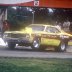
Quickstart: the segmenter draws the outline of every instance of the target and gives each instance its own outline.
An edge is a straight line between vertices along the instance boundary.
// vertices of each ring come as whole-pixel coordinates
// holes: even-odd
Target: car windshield
[[[47,27],[46,30],[46,32],[53,33],[60,33],[60,32],[57,28],[53,27]]]
[[[28,26],[31,27],[33,31],[44,31],[45,26],[44,28],[44,26],[36,25],[32,25]]]

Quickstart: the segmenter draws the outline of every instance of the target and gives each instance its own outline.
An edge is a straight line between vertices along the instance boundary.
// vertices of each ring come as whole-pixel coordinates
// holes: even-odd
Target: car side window
[[[47,27],[46,30],[46,32],[51,33],[60,33],[60,32],[57,28],[53,27]]]
[[[45,26],[44,28],[44,26],[34,25],[32,25],[28,27],[31,27],[33,31],[44,31]]]

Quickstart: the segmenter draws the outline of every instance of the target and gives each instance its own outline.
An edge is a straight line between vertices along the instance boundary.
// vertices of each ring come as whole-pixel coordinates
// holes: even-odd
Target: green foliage
[[[29,59],[21,58],[23,59],[15,58],[0,58],[0,72],[72,72],[72,59]]]
[[[52,9],[53,12],[51,12],[50,13],[49,8],[46,7],[45,8],[35,7],[22,7],[16,6],[16,9],[12,8],[12,6],[9,6],[8,9],[8,20],[10,23],[12,30],[16,29],[16,30],[20,28],[21,27],[26,26],[24,25],[31,24],[32,23],[33,17],[34,15],[34,23],[37,24],[44,24],[48,23],[52,24],[56,24],[57,21],[57,25],[59,23],[63,24],[64,21],[68,19],[71,21],[72,21],[72,12],[71,14],[72,10],[72,9],[67,9],[55,8],[50,8],[51,9]]]
[[[18,9],[11,8],[13,7],[8,7],[7,11],[8,9],[8,20],[10,24],[10,29],[13,30],[18,30],[25,25],[29,23],[31,23],[31,17],[30,17],[32,13],[29,13],[26,9],[26,7],[20,7],[22,8],[18,7],[15,7]],[[30,15],[29,16],[29,14],[30,14]]]

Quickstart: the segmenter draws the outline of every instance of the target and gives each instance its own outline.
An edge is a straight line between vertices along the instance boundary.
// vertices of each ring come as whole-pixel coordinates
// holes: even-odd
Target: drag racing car
[[[30,25],[29,25],[23,29],[22,29],[19,31],[6,31],[4,34],[3,39],[8,43],[8,47],[12,49],[14,49],[17,43],[19,46],[30,46],[33,48],[31,49],[39,50],[39,49],[43,50],[47,48],[48,46],[51,47],[49,46],[55,47],[53,48],[57,51],[62,51],[62,52],[66,50],[69,40],[71,43],[72,35],[65,32],[58,27],[56,26],[51,25],[39,24],[32,24]]]

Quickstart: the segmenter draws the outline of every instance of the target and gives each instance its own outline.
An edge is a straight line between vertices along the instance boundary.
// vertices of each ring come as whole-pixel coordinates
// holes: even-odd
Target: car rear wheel
[[[14,49],[16,45],[15,43],[9,42],[8,43],[8,48],[10,49]]]
[[[67,47],[65,42],[61,42],[58,49],[61,53],[62,52],[66,51],[66,47]]]

